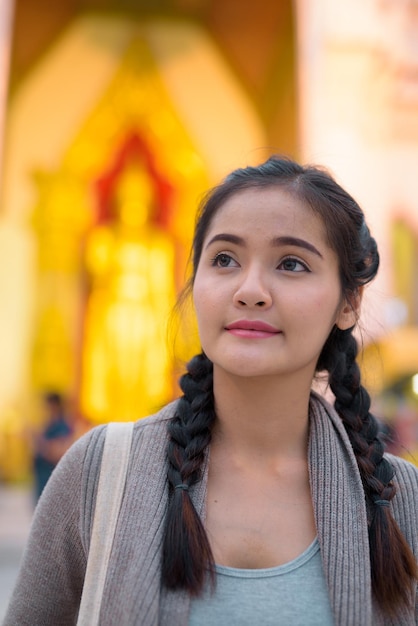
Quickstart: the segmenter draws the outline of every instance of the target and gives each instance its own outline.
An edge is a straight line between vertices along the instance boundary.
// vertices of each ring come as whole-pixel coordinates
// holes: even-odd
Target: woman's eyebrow
[[[217,241],[222,241],[242,246],[246,246],[245,241],[242,237],[236,235],[225,233],[220,233],[211,238],[208,243],[207,242],[206,248],[210,246],[213,243]]]
[[[280,246],[289,245],[303,248],[315,254],[321,258],[323,258],[323,256],[315,246],[305,240],[291,236],[279,236],[272,239],[272,246]],[[211,238],[207,244],[206,248],[216,241],[221,241],[231,243],[245,247],[245,240],[241,237],[233,234],[225,233],[219,233]]]
[[[273,238],[272,242],[273,246],[278,246],[289,245],[303,248],[317,255],[321,258],[323,258],[322,254],[319,251],[315,246],[305,240],[296,237],[290,236],[281,236]]]

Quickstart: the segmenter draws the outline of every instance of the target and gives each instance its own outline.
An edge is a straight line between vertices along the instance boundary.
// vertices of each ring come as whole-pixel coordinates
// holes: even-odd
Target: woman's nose
[[[261,307],[268,308],[272,303],[272,296],[266,280],[261,276],[261,272],[255,270],[251,270],[242,275],[242,278],[234,294],[234,304],[242,307],[246,306],[251,307]]]

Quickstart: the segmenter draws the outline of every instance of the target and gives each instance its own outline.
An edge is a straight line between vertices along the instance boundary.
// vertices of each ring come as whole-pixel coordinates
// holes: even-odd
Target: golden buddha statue
[[[155,198],[152,183],[146,171],[136,164],[130,164],[120,176],[114,196],[114,221],[94,228],[88,239],[86,247],[86,266],[91,284],[85,315],[82,367],[81,396],[82,409],[88,418],[95,422],[134,420],[149,413],[171,398],[172,392],[171,361],[166,342],[166,324],[175,298],[174,275],[174,247],[169,236],[151,221]]]

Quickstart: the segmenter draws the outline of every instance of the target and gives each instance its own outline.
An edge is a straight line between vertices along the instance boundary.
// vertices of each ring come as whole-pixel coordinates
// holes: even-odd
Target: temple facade
[[[43,1],[3,0],[3,76],[7,76],[2,104],[2,139],[0,215],[0,398],[0,478],[13,479],[25,474],[27,451],[22,434],[28,424],[39,421],[38,399],[47,390],[56,390],[68,397],[73,413],[87,424],[141,418],[177,395],[177,377],[185,360],[199,347],[192,313],[187,324],[178,327],[174,305],[187,279],[189,250],[196,209],[205,191],[235,167],[256,163],[274,152],[327,166],[363,207],[381,249],[381,275],[366,293],[361,337],[365,347],[362,363],[366,379],[378,401],[388,391],[417,402],[413,377],[418,371],[418,281],[417,276],[418,194],[418,2],[389,0],[264,0],[256,4],[248,0],[131,0]]]

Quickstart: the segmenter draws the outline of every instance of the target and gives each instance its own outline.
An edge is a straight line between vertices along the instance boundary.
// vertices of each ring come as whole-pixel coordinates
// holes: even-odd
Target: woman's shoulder
[[[410,462],[400,457],[390,454],[385,454],[385,458],[390,462],[395,472],[394,481],[396,488],[396,493],[391,503],[394,516],[409,544],[413,548],[414,552],[418,553],[418,468]]]
[[[91,478],[97,475],[99,470],[106,436],[107,428],[107,424],[102,424],[93,427],[76,440],[65,454],[59,464],[59,473],[65,472],[70,475],[74,472],[75,468],[83,468],[83,475]],[[159,440],[161,448],[165,444],[167,433],[166,425],[174,415],[177,404],[177,401],[173,401],[162,408],[156,413],[140,419],[134,422],[133,436],[134,444],[139,445],[143,440],[147,441],[148,437],[155,441]]]
[[[418,467],[414,464],[407,460],[403,458],[389,453],[385,453],[385,457],[391,464],[394,468],[395,472],[395,480],[399,481],[404,480],[410,481],[411,486],[415,484],[418,488]]]
[[[157,430],[165,431],[167,423],[174,417],[178,399],[164,406],[155,413],[149,415],[139,419],[134,422],[134,437],[139,437],[148,430],[152,430],[154,434]],[[101,454],[107,430],[107,424],[102,424],[94,426],[80,437],[72,446],[71,452],[73,456],[79,457],[88,454]]]
[[[174,400],[174,401],[164,406],[159,410],[155,413],[137,420],[134,425],[134,431],[139,432],[143,431],[149,428],[159,429],[160,428],[165,428],[167,424],[173,417],[176,411],[178,400]]]
[[[408,520],[413,526],[416,533],[418,522],[418,467],[403,458],[390,454],[385,454],[385,458],[390,462],[395,472],[394,479],[394,483],[396,487],[396,494],[392,502],[395,515],[401,519]]]

